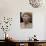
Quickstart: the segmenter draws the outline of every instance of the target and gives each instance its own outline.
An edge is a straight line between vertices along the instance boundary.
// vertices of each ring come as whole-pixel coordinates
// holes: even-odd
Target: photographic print
[[[20,12],[20,27],[23,28],[32,28],[32,12]]]

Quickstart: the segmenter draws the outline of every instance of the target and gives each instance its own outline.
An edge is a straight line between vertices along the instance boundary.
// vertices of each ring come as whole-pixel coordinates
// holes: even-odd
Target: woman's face
[[[24,22],[29,22],[30,16],[26,14],[22,17]]]

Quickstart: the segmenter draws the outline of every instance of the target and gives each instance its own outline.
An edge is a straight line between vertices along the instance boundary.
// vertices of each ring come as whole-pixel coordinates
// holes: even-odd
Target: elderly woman
[[[22,21],[20,25],[22,29],[23,28],[32,28],[32,13],[26,12],[25,13],[24,12],[22,16],[21,14],[21,17],[23,21],[23,23]]]

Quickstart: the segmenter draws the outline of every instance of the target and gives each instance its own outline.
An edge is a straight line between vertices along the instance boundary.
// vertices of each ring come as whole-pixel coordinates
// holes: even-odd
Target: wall
[[[44,30],[44,38],[46,41],[46,11],[44,15],[45,16],[44,20],[45,22],[44,27],[45,25]]]
[[[44,7],[45,7],[43,3],[44,8],[43,6],[43,8],[39,7],[41,8],[35,8],[31,7],[28,1],[29,0],[0,0],[0,15],[1,17],[5,16],[8,17],[6,16],[11,17],[13,17],[13,20],[12,25],[10,31],[7,32],[11,34],[12,34],[13,37],[16,37],[17,40],[26,40],[30,38],[28,37],[32,37],[35,33],[36,34],[38,39],[40,40],[44,40],[45,39],[44,35],[45,31],[44,33],[45,27],[44,29],[45,25],[45,16],[46,12],[45,14],[46,10]],[[31,25],[33,25],[32,29],[21,29],[20,26],[20,14],[21,10],[23,12],[28,11],[32,12],[33,16],[33,24]],[[3,38],[4,39],[2,36],[0,36],[0,40],[1,39]],[[1,31],[0,35],[3,35],[2,34],[3,32]]]

